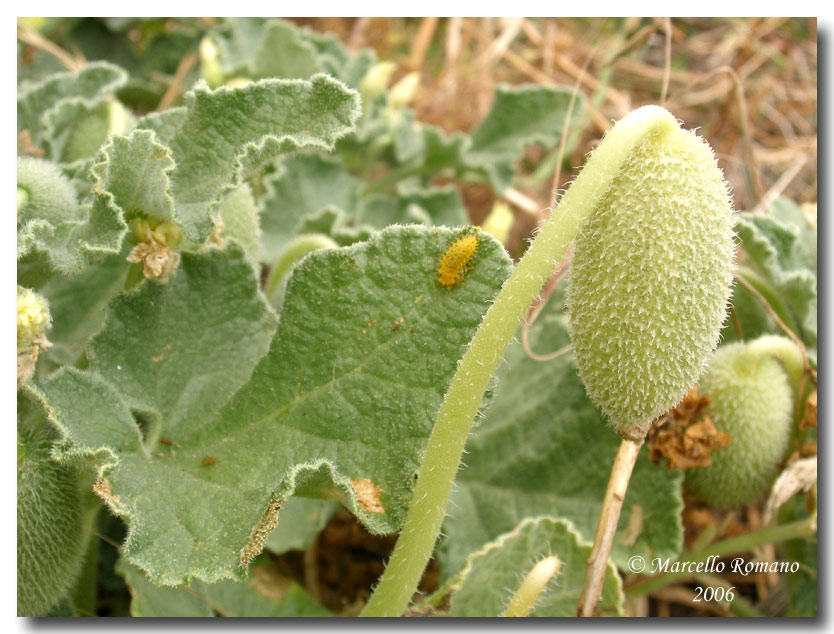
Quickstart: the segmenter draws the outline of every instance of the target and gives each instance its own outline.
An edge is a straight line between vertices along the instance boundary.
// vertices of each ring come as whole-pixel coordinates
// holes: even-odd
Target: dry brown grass
[[[414,104],[419,118],[450,131],[471,129],[488,111],[496,83],[532,82],[573,87],[576,83],[585,99],[586,124],[567,147],[569,164],[577,167],[605,130],[634,107],[661,102],[689,127],[696,127],[711,142],[733,190],[737,209],[754,209],[773,188],[798,202],[816,202],[816,151],[817,69],[816,24],[815,18],[626,18],[341,18],[309,18],[299,22],[337,34],[353,48],[372,45],[382,58],[398,62],[401,74],[416,69],[422,70],[422,88]],[[521,189],[544,209],[552,203],[552,184],[546,178],[536,186]],[[487,200],[470,210],[475,220],[492,201]],[[575,171],[561,170],[560,187],[575,176]],[[544,155],[533,150],[527,157],[533,164]]]

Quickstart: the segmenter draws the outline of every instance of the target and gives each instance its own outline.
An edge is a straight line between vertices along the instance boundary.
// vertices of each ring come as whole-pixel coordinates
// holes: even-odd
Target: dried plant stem
[[[783,192],[804,166],[808,159],[804,152],[796,156],[787,170],[783,173],[772,187],[765,194],[760,201],[752,211],[752,213],[765,213],[770,206]]]
[[[408,62],[408,67],[415,70],[421,68],[426,54],[439,21],[439,17],[424,17],[415,36]]]
[[[79,71],[84,65],[84,59],[77,59],[24,23],[18,20],[17,25],[17,39],[26,44],[35,48],[43,51],[54,57],[69,70],[73,72]]]
[[[661,105],[665,107],[667,98],[671,73],[671,57],[672,31],[671,18],[668,17],[664,19],[664,25],[666,37],[665,42],[665,55],[664,72],[661,93]]]
[[[601,597],[603,582],[621,510],[631,475],[644,440],[623,439],[614,462],[608,486],[605,494],[591,554],[589,558],[585,580],[576,616],[587,617],[593,616]]]
[[[183,56],[179,63],[172,81],[168,88],[161,99],[157,107],[157,111],[164,111],[172,105],[181,94],[184,80],[188,74],[197,63],[199,59],[199,54],[195,51],[190,51]]]

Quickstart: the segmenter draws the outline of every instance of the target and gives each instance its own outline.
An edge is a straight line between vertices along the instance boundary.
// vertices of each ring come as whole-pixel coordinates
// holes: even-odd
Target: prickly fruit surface
[[[779,466],[789,445],[794,406],[794,393],[783,361],[767,351],[774,347],[764,340],[782,340],[786,348],[793,346],[795,358],[801,354],[792,342],[782,337],[765,337],[749,343],[735,343],[722,346],[715,354],[699,384],[699,392],[712,400],[706,411],[718,430],[729,434],[733,440],[729,446],[712,453],[710,466],[692,468],[686,471],[686,486],[696,496],[716,508],[732,508],[752,502],[767,493],[778,473]]]
[[[708,144],[693,133],[676,128],[650,136],[633,150],[575,242],[568,299],[571,333],[578,369],[589,395],[622,435],[639,428],[677,404],[698,378],[717,344],[730,293],[734,259],[731,203],[725,181]]]
[[[51,440],[43,429],[23,423],[18,426],[17,503],[17,616],[38,616],[43,614],[69,590],[80,569],[84,542],[82,538],[82,510],[78,495],[76,477],[72,469],[54,462],[50,456]]]

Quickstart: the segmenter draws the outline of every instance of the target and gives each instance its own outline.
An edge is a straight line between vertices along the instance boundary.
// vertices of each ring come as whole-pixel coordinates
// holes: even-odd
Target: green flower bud
[[[395,110],[409,105],[413,100],[419,87],[421,79],[420,72],[415,71],[406,75],[397,82],[390,90],[388,97],[388,101],[391,108]]]
[[[204,37],[201,41],[199,47],[199,51],[201,63],[200,70],[201,77],[206,80],[211,88],[216,88],[223,84],[224,74],[220,63],[218,60],[218,51],[216,46],[212,40],[208,37]]]
[[[509,239],[511,230],[515,220],[512,210],[507,204],[501,201],[496,201],[489,214],[481,225],[482,230],[493,235],[501,242],[506,245]]]
[[[367,72],[360,83],[359,90],[364,100],[371,101],[383,93],[387,87],[392,75],[396,69],[396,64],[389,61],[382,61],[372,66]]]
[[[33,341],[43,335],[52,322],[47,301],[44,297],[28,289],[18,287],[17,302],[17,347],[22,348],[32,345]]]
[[[699,384],[699,392],[712,400],[705,410],[718,431],[727,433],[733,438],[730,445],[711,454],[711,465],[686,470],[686,486],[696,496],[716,508],[732,508],[753,502],[767,492],[778,474],[780,464],[789,446],[794,409],[794,393],[786,367],[802,361],[801,353],[793,342],[783,337],[768,336],[746,343],[725,344],[716,352]]]
[[[19,157],[17,164],[18,208],[18,222],[23,223],[35,218],[45,219],[56,226],[65,220],[73,220],[77,218],[78,205],[75,190],[56,164],[46,160],[26,157]],[[24,197],[21,192],[26,192]]]
[[[717,344],[731,289],[734,251],[731,205],[727,187],[710,146],[696,135],[669,124],[648,137],[631,152],[575,241],[568,298],[571,336],[579,372],[592,399],[622,435],[642,437],[651,421],[678,403],[700,375]],[[614,128],[630,121],[628,116]]]

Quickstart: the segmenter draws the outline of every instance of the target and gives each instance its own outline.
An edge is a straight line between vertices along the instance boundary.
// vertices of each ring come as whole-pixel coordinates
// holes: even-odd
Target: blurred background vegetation
[[[817,171],[817,35],[815,18],[390,18],[379,17],[333,18],[291,18],[296,24],[338,37],[350,51],[373,47],[379,59],[396,64],[391,83],[417,70],[420,80],[411,105],[419,121],[439,126],[447,132],[469,131],[488,114],[497,85],[531,83],[574,87],[586,98],[582,117],[569,133],[557,182],[552,182],[560,149],[529,148],[519,166],[522,186],[503,193],[510,206],[528,220],[516,223],[516,237],[526,237],[537,215],[552,204],[553,190],[564,188],[605,130],[632,109],[650,103],[664,105],[689,128],[696,127],[713,146],[732,188],[737,210],[763,209],[780,194],[800,204],[816,203]],[[132,80],[118,95],[137,112],[162,109],[176,102],[199,76],[199,38],[219,21],[214,18],[150,19],[130,18],[34,18],[19,27],[18,79],[34,78],[87,61],[106,59],[131,70]],[[471,220],[479,224],[492,208],[495,195],[489,187],[474,185],[461,187]]]

